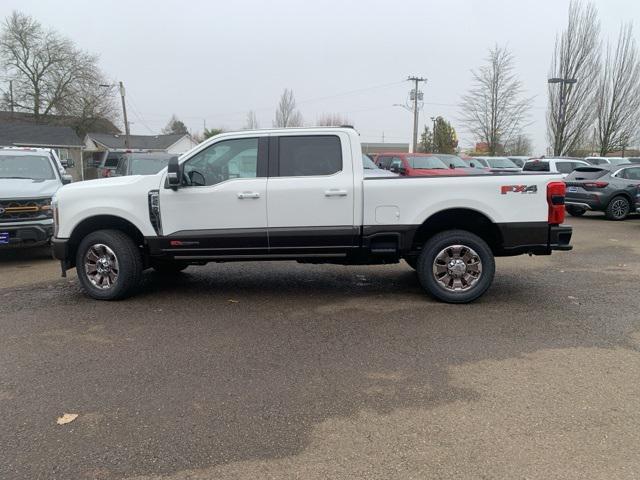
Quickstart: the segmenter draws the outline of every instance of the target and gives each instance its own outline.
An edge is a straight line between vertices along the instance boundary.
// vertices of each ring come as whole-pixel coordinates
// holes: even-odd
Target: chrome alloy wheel
[[[465,292],[472,288],[478,281],[482,274],[482,263],[479,256],[476,251],[469,247],[464,245],[451,245],[440,251],[434,260],[432,269],[435,280],[445,289],[452,292]]]
[[[84,262],[85,272],[89,280],[94,287],[105,290],[113,287],[117,280],[119,272],[119,266],[117,257],[111,248],[103,244],[93,244],[87,251],[84,258]]]
[[[621,218],[625,217],[628,213],[629,207],[628,203],[625,199],[619,198],[612,203],[611,208],[612,213],[615,218]]]

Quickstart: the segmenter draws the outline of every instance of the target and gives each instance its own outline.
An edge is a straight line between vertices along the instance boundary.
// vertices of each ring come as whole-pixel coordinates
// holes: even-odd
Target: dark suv
[[[636,195],[640,181],[640,165],[603,165],[579,167],[565,178],[566,188],[565,204],[567,212],[574,216],[581,216],[588,210],[603,211],[609,220],[624,220],[630,212],[634,211]]]

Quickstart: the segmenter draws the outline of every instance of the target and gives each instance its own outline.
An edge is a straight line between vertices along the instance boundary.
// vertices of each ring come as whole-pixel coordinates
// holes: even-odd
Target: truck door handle
[[[326,197],[332,197],[337,196],[342,197],[347,196],[348,192],[346,190],[334,189],[325,190],[325,192],[324,193]]]
[[[240,199],[257,199],[260,197],[260,193],[256,192],[239,192],[236,196]]]

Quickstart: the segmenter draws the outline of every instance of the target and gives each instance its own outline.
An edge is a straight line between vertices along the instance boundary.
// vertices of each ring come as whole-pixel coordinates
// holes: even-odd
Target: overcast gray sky
[[[566,23],[568,0],[462,0],[445,2],[429,0],[305,1],[300,0],[164,1],[89,1],[1,0],[0,15],[5,18],[14,9],[30,14],[74,40],[81,47],[100,56],[100,65],[110,78],[125,81],[133,133],[158,133],[174,112],[192,130],[201,131],[205,120],[207,127],[242,128],[248,110],[255,110],[261,127],[271,127],[277,102],[284,88],[292,88],[306,123],[311,124],[324,112],[338,112],[348,116],[367,141],[409,141],[412,126],[410,113],[392,104],[405,102],[410,85],[402,80],[413,74],[427,77],[421,127],[433,115],[443,115],[458,129],[462,147],[473,143],[458,121],[458,102],[471,83],[471,69],[481,65],[489,47],[496,43],[508,46],[515,57],[517,71],[529,96],[535,96],[529,131],[537,154],[545,150],[546,81],[555,35]],[[640,3],[636,0],[597,0],[604,36],[615,36],[621,22],[640,18]]]

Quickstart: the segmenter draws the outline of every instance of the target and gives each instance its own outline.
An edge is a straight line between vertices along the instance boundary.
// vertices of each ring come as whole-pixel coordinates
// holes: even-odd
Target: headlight
[[[50,200],[44,200],[40,206],[39,209],[45,216],[50,218],[53,216],[52,209],[52,199],[48,199]]]
[[[58,236],[59,221],[58,206],[58,202],[56,197],[54,196],[51,200],[50,206],[54,222],[54,237]]]

